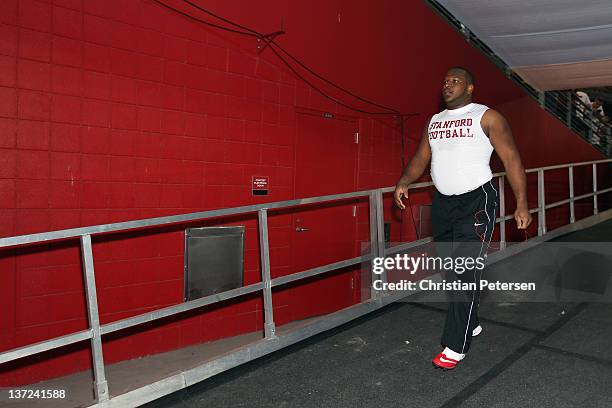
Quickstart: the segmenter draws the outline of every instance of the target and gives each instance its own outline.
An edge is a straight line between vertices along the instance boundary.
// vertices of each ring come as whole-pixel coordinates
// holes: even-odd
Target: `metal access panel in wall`
[[[185,301],[191,300],[243,286],[244,276],[244,238],[245,230],[243,226],[236,227],[218,227],[190,228],[185,231],[185,286],[184,297]]]

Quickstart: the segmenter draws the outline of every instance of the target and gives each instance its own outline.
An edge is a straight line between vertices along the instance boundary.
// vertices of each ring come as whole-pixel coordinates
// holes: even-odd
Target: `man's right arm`
[[[429,121],[424,127],[419,145],[415,154],[403,171],[401,178],[397,182],[394,194],[394,200],[396,205],[401,209],[405,209],[405,206],[402,201],[403,197],[408,197],[408,186],[413,183],[421,177],[425,170],[431,159],[431,149],[430,149],[428,133]]]

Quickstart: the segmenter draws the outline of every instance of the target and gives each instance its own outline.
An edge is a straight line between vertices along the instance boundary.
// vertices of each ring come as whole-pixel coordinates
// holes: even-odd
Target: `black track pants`
[[[495,228],[496,211],[498,204],[498,195],[491,180],[476,189],[464,194],[453,196],[445,196],[436,191],[432,207],[433,235],[439,257],[446,257],[451,256],[455,259],[462,257],[485,257]],[[472,330],[479,325],[478,315],[479,295],[479,290],[471,290],[450,293],[449,305],[441,344],[459,353],[466,353],[469,349],[472,337]],[[475,282],[478,288],[483,270],[476,268],[471,268],[459,273],[455,271],[448,271],[444,277],[447,281],[458,280],[462,282]]]

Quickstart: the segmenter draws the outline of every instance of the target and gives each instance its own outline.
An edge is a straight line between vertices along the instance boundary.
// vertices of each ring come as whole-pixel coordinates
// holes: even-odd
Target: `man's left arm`
[[[532,218],[529,213],[527,200],[526,175],[518,150],[516,147],[509,124],[503,116],[495,110],[489,109],[483,116],[481,122],[482,128],[488,136],[492,145],[503,164],[506,172],[509,183],[513,191],[517,205],[514,215],[518,229],[525,229],[532,223]]]

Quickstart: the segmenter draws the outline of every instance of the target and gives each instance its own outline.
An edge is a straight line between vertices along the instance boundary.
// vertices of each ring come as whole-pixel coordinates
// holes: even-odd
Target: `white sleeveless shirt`
[[[445,110],[432,116],[428,129],[429,142],[432,154],[431,163],[431,175],[435,186],[442,195],[459,195],[473,190],[492,179],[492,172],[490,168],[490,158],[494,149],[480,125],[481,118],[489,108],[484,105],[471,103],[463,107],[452,110]]]

